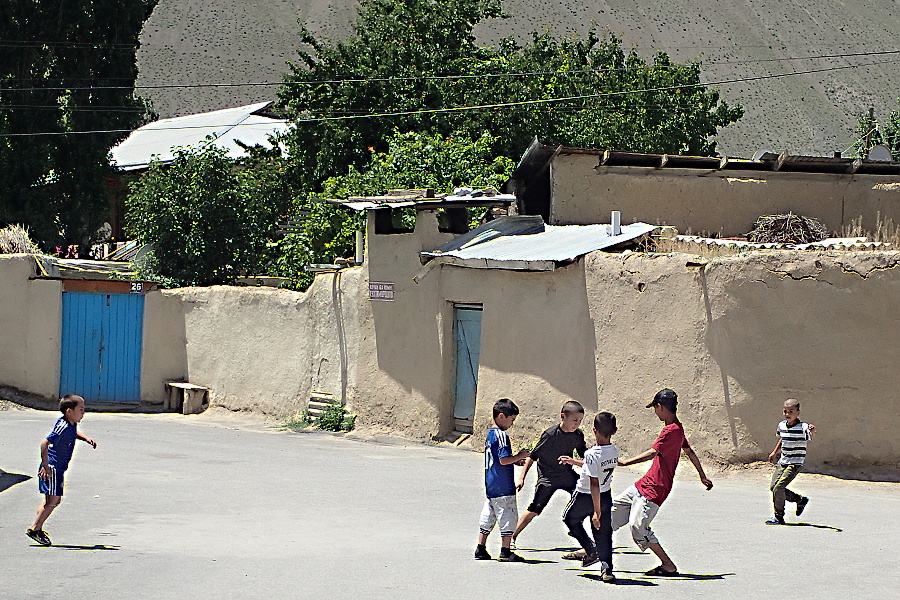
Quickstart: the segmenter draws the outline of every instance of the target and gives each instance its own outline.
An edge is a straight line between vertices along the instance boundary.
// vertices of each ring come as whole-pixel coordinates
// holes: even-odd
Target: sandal
[[[662,564],[650,570],[645,572],[645,575],[652,576],[666,577],[670,577],[679,576],[677,569],[673,571],[667,571],[663,569]]]
[[[561,559],[568,560],[583,560],[586,555],[582,549],[581,551],[577,551],[564,554],[561,557]]]

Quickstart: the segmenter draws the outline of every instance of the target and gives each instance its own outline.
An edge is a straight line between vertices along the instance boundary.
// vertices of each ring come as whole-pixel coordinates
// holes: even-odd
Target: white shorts
[[[501,536],[510,536],[514,533],[518,518],[517,504],[515,495],[510,495],[486,499],[480,518],[479,524],[481,533],[487,535],[491,532],[495,524],[499,523]]]
[[[633,484],[613,500],[612,517],[612,527],[614,531],[629,523],[633,540],[641,550],[645,550],[650,543],[658,543],[658,540],[650,527],[650,523],[659,510],[659,506],[650,501],[639,493]]]

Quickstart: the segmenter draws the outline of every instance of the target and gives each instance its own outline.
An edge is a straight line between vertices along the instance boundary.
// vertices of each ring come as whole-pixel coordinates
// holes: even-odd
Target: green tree
[[[493,149],[499,140],[486,133],[473,138],[463,134],[446,137],[436,134],[403,133],[395,132],[386,139],[387,152],[370,151],[368,163],[362,167],[350,166],[345,174],[329,178],[324,182],[322,196],[332,199],[346,199],[352,196],[379,195],[391,189],[432,189],[437,193],[450,193],[455,187],[500,188],[510,175],[515,165],[510,158],[495,155]],[[279,242],[273,254],[278,257],[272,267],[274,272],[291,279],[295,288],[304,289],[313,279],[302,269],[306,264],[332,262],[336,257],[351,256],[354,250],[355,231],[364,228],[363,215],[325,203],[314,202],[308,205],[308,216],[303,220],[301,230],[288,235]]]
[[[290,209],[290,192],[284,178],[283,163],[278,159],[277,152],[254,148],[248,161],[239,163],[227,157],[225,150],[212,146],[201,149],[180,149],[172,163],[154,162],[143,176],[133,183],[127,201],[127,228],[135,240],[151,246],[144,267],[148,273],[161,278],[170,285],[207,285],[232,282],[236,276],[254,271],[265,262],[269,245],[277,236],[278,219]]]
[[[25,224],[45,250],[61,244],[89,244],[110,211],[104,180],[111,173],[106,155],[114,143],[150,117],[149,105],[133,94],[137,71],[135,57],[140,29],[159,0],[92,0],[73,2],[38,0],[3,0],[0,10],[0,37],[4,49],[0,54],[0,221]]]
[[[898,98],[898,108],[891,111],[885,122],[879,122],[874,114],[866,113],[857,115],[857,124],[854,134],[856,140],[852,147],[853,157],[864,157],[872,147],[881,144],[885,145],[891,152],[895,160],[900,159],[900,98]]]
[[[674,63],[662,52],[650,62],[624,49],[617,37],[601,40],[592,32],[584,38],[556,38],[548,34],[536,34],[523,46],[507,37],[494,48],[477,45],[473,29],[486,19],[502,17],[500,2],[492,0],[362,0],[351,37],[341,42],[320,39],[303,29],[300,40],[307,46],[279,91],[280,108],[298,124],[288,140],[298,182],[315,190],[349,165],[363,165],[371,149],[383,153],[392,131],[449,135],[454,131],[476,136],[487,130],[495,138],[494,153],[516,159],[535,136],[550,143],[628,151],[715,154],[715,132],[741,117],[743,109],[722,103],[717,92],[701,85],[699,65]],[[463,111],[461,107],[495,106]]]

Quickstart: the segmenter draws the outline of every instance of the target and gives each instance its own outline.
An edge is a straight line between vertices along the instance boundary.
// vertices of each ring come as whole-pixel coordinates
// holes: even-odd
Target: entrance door
[[[456,432],[473,433],[479,362],[482,309],[481,305],[455,305],[454,338],[456,349],[454,415]]]
[[[64,292],[62,296],[62,321],[60,395],[73,393],[83,396],[86,401],[131,403],[140,401],[140,376],[144,299],[143,294],[119,294],[80,292]]]

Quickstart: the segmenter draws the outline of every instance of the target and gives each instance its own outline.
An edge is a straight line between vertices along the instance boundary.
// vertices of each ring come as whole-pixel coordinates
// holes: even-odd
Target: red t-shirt
[[[651,466],[645,475],[634,484],[639,493],[652,502],[661,506],[671,490],[673,484],[675,471],[679,460],[682,449],[690,448],[681,423],[677,421],[663,428],[652,446],[658,453],[654,458]]]

